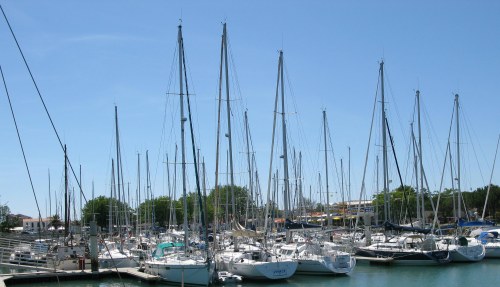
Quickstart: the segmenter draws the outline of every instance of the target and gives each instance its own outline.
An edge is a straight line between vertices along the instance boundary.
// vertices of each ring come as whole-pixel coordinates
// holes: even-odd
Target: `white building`
[[[49,217],[47,218],[42,218],[41,221],[37,218],[33,218],[23,219],[23,230],[26,231],[31,231],[36,232],[41,231],[45,231],[47,230],[52,219],[53,218]]]

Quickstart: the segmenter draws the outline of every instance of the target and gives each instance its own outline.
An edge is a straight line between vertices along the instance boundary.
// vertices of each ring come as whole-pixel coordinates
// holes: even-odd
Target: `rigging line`
[[[410,136],[405,133],[405,130],[402,125],[401,114],[400,116],[399,108],[395,99],[394,94],[390,80],[389,75],[387,71],[387,68],[384,69],[385,73],[386,81],[389,87],[390,95],[395,108],[396,113],[398,120],[399,127],[401,132],[403,136],[404,142],[410,142],[409,137]]]
[[[428,138],[429,148],[428,154],[434,158],[426,162],[430,163],[439,163],[438,152],[442,154],[441,146],[437,145],[433,139],[437,138],[436,133],[429,116],[425,103],[421,102],[423,112],[423,116],[424,124],[427,128],[425,130]],[[439,170],[435,169],[440,167],[434,164],[433,164],[428,164],[428,169],[430,166],[430,174],[438,174]],[[437,186],[434,176],[430,179],[433,180],[434,188]],[[432,137],[436,136],[435,138]]]
[[[232,51],[232,47],[231,45],[230,38],[226,36],[227,44],[227,49],[229,53],[229,61],[230,67],[232,67],[231,73],[233,82],[236,87],[236,89],[238,92],[239,99],[243,100],[240,83],[239,84],[239,79],[236,68],[236,65]],[[248,107],[248,104],[246,98],[244,107]]]
[[[193,130],[191,111],[190,99],[189,95],[188,82],[186,72],[186,62],[185,58],[183,40],[181,43],[181,47],[179,51],[182,55],[183,64],[184,70],[184,78],[186,89],[186,97],[188,109],[188,113],[190,128],[192,147],[193,158],[194,162],[195,180],[199,206],[202,207],[202,198],[199,181],[198,166],[197,162],[195,140]],[[205,238],[207,238],[207,228],[205,220],[205,212],[203,208],[201,208],[201,223],[205,234]]]
[[[402,188],[403,192],[403,201],[406,201],[406,189],[401,176],[399,165],[397,160],[395,148],[394,144],[394,140],[391,134],[387,118],[385,118],[385,122],[391,145],[394,158],[394,159],[396,166],[400,181],[400,187]],[[408,211],[408,213],[411,227],[413,227],[413,223],[411,211],[406,210]],[[407,209],[409,208],[407,207],[406,207]]]
[[[463,116],[465,125],[466,127],[467,134],[469,137],[474,154],[480,175],[483,182],[483,185],[485,185],[485,182],[483,174],[479,161],[475,146],[473,141],[472,140],[471,131],[470,131],[468,118],[464,111],[462,107],[460,107],[462,111]],[[482,149],[480,145],[479,147],[482,152]],[[484,151],[483,153],[483,158],[484,156]],[[477,136],[474,137],[477,138]]]
[[[328,133],[328,139],[331,151],[332,156],[333,164],[335,168],[335,171],[337,179],[337,184],[339,187],[339,191],[335,192],[336,193],[337,193],[342,190],[341,183],[341,179],[339,176],[340,173],[338,169],[337,161],[336,159],[331,136],[331,132],[329,128],[328,120],[326,120],[326,126]],[[326,118],[326,115],[325,116]]]
[[[173,54],[173,58],[171,62],[171,66],[170,71],[169,78],[167,86],[167,91],[165,99],[164,110],[162,125],[161,136],[160,141],[160,145],[158,149],[158,155],[157,159],[158,161],[161,153],[162,155],[162,147],[164,146],[165,142],[166,133],[167,111],[169,100],[170,88],[172,84],[173,77],[174,71],[173,67],[174,67],[177,50],[176,46]],[[172,124],[170,131],[170,136],[171,136],[173,128]],[[170,140],[172,138],[169,138],[169,142]]]
[[[495,154],[492,167],[490,178],[489,182],[486,196],[483,210],[481,218],[481,220],[484,220],[485,212],[487,207],[487,203],[490,191],[492,185],[492,181],[493,177],[494,169],[496,161],[498,149],[500,142],[500,133],[497,142]]]
[[[2,6],[0,4],[0,9],[8,26],[11,33],[23,60],[26,67],[29,73],[35,88],[44,108],[53,129],[56,135],[62,149],[64,150],[64,146],[58,133],[54,123],[39,89],[37,84],[33,75],[18,41],[10,24]],[[88,201],[81,187],[81,185],[69,159],[68,160],[69,166],[76,181],[86,202]]]
[[[290,73],[288,72],[288,68],[285,62],[283,61],[284,70],[287,82],[289,89],[290,96],[293,107],[294,112],[297,116],[295,118],[297,129],[296,127],[296,132],[298,139],[299,149],[304,153],[308,163],[307,165],[311,168],[314,165],[311,161],[310,150],[305,148],[310,146],[305,135],[304,129],[302,125],[301,114],[298,112],[296,99],[294,91],[294,88],[290,79]],[[286,131],[291,134],[291,129],[290,131]],[[293,141],[293,138],[290,139]]]
[[[354,230],[356,230],[358,225],[360,216],[359,215],[361,212],[361,202],[363,198],[363,194],[366,193],[365,181],[366,175],[366,171],[368,163],[369,154],[371,143],[373,127],[374,127],[374,120],[376,111],[377,103],[378,93],[380,82],[380,75],[378,78],[376,90],[373,107],[372,110],[372,116],[369,134],[369,138],[367,147],[365,155],[365,161],[364,165],[362,178],[359,198],[357,210],[356,219],[354,227]],[[354,240],[355,232],[353,232],[352,236],[352,240]],[[378,189],[377,192],[378,194]]]
[[[24,161],[25,165],[28,175],[31,187],[35,200],[38,212],[40,229],[39,227],[38,229],[38,233],[40,238],[41,238],[41,214],[39,206],[34,187],[31,175],[26,157],[23,145],[20,134],[15,116],[12,105],[6,82],[4,76],[2,67],[0,65],[0,71],[2,78],[6,94],[9,104],[14,123],[16,130],[17,135],[23,156]]]

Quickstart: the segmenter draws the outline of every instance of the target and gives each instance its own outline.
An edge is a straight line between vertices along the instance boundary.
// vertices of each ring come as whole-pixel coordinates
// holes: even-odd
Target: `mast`
[[[141,192],[141,188],[140,177],[141,179],[140,172],[140,155],[141,154],[137,153],[137,219],[138,235],[140,239],[141,237],[140,238],[141,230],[141,210],[140,206],[141,202],[141,196],[140,198]]]
[[[461,204],[462,200],[461,191],[461,180],[460,182],[461,177],[460,160],[460,145],[459,138],[460,140],[459,133],[459,95],[457,94],[455,95],[456,111],[456,137],[457,141],[456,145],[457,153],[457,189],[458,211],[458,217],[460,220],[461,216]]]
[[[290,208],[289,203],[290,199],[289,194],[289,183],[288,162],[287,145],[285,112],[284,89],[284,79],[283,56],[283,52],[281,49],[279,60],[280,65],[279,68],[279,74],[281,86],[281,98],[282,114],[281,112],[282,120],[282,124],[283,154],[284,176],[284,199],[285,219],[289,219],[290,213]]]
[[[271,146],[270,161],[268,178],[267,199],[265,213],[265,221],[264,228],[267,232],[268,224],[268,218],[271,193],[271,180],[275,181],[274,180],[273,169],[273,164],[274,148],[275,138],[276,124],[278,108],[279,88],[279,83],[281,64],[281,55],[278,65],[278,74],[276,90],[275,102],[274,106],[273,119],[272,142]],[[273,198],[273,205],[275,202]],[[273,197],[274,199],[274,192]],[[272,231],[272,224],[271,229]],[[274,186],[274,181],[273,184]]]
[[[418,127],[419,139],[418,143],[419,147],[419,153],[418,158],[419,156],[420,170],[420,181],[421,209],[421,227],[424,228],[426,223],[425,215],[424,194],[424,182],[423,184],[424,176],[423,164],[422,149],[422,139],[421,126],[420,105],[420,92],[418,89],[416,92],[417,103],[418,113]]]
[[[223,38],[225,73],[226,94],[227,116],[227,126],[228,130],[227,135],[229,143],[229,150],[230,184],[231,199],[232,217],[233,220],[237,220],[236,217],[235,196],[234,191],[234,177],[233,160],[232,143],[231,120],[230,98],[229,85],[228,65],[227,40],[227,36],[226,23],[224,23],[223,28]]]
[[[186,165],[185,142],[185,130],[184,126],[186,119],[184,115],[183,90],[183,65],[182,67],[183,59],[183,48],[182,27],[180,24],[178,27],[178,40],[179,62],[179,77],[180,113],[181,135],[181,149],[182,183],[183,196],[184,214],[184,221],[183,225],[184,235],[184,245],[185,251],[187,251],[188,241],[188,226],[187,203],[186,176]]]
[[[340,175],[341,173],[341,190],[342,208],[342,216],[343,226],[345,229],[346,217],[346,206],[347,208],[346,198],[344,194],[344,175],[343,164],[343,160],[341,157],[340,161],[341,169]]]
[[[81,173],[82,175],[81,168],[81,163],[79,166],[79,176],[80,186],[79,184],[80,198],[79,206],[80,212],[80,226],[84,226],[85,225],[84,223],[82,209],[82,193],[83,195],[82,186],[81,182],[82,184]]]
[[[117,196],[118,202],[117,206],[118,210],[117,217],[119,230],[118,231],[121,237],[121,223],[120,225],[121,220],[120,211],[121,208],[119,203],[121,203],[121,195],[120,166],[120,162],[119,141],[118,122],[117,107],[115,104],[115,118],[116,150],[116,163],[117,185],[117,190],[116,190],[118,197]]]
[[[170,176],[170,169],[169,165],[170,165],[168,154],[166,154],[166,165],[167,179],[168,193],[168,197],[170,202],[169,207],[169,213],[167,230],[169,230],[172,222],[172,192]]]
[[[51,184],[50,169],[48,171],[48,178],[49,194],[49,216],[51,217],[53,216],[52,212],[51,193]]]
[[[350,203],[351,199],[351,149],[349,145],[348,150],[348,186],[347,190],[348,194],[348,200]]]
[[[214,216],[214,228],[213,233],[216,234],[217,232],[219,222],[217,217],[219,205],[219,168],[220,136],[220,123],[221,113],[222,91],[222,68],[223,50],[224,36],[221,40],[220,63],[219,86],[218,108],[217,117],[217,123],[216,144],[216,148],[215,171],[215,183]],[[217,243],[217,236],[214,236],[214,250],[216,249]]]
[[[490,191],[492,185],[492,181],[494,169],[496,161],[498,149],[500,142],[500,133],[497,142],[497,144],[495,154],[492,168],[489,182],[486,196],[483,210],[481,218],[481,221],[484,221],[485,211],[486,211],[487,203]]]
[[[246,212],[245,217],[245,227],[248,221],[248,215],[249,209],[250,199],[253,199],[253,174],[251,164],[249,137],[249,131],[248,120],[247,111],[244,112],[245,126],[246,141],[247,159],[247,163],[249,178],[249,194],[247,194]],[[251,224],[254,224],[253,220]]]
[[[175,147],[174,164],[174,170],[173,189],[173,195],[175,201],[177,197],[177,168],[178,150],[178,146],[176,143]],[[177,225],[177,220],[175,207],[174,205],[174,209],[172,213],[172,220],[174,223],[174,225]]]
[[[326,129],[326,112],[327,111],[323,110],[323,122],[324,142],[324,146],[325,166],[325,173],[326,193],[326,197],[327,223],[327,227],[331,227],[332,223],[331,212],[330,212],[329,191],[328,168],[327,150]]]
[[[67,149],[65,144],[64,146],[64,155],[65,159],[64,164],[64,168],[65,188],[65,237],[67,237],[69,233],[70,219],[70,211],[68,199],[68,179],[67,168],[68,170],[67,163]]]
[[[385,99],[384,90],[384,76],[383,67],[384,63],[383,60],[380,64],[381,93],[382,116],[381,119],[382,142],[383,150],[383,185],[384,191],[383,189],[384,195],[384,221],[388,221],[390,218],[390,211],[388,177],[388,165],[387,146],[386,121]]]
[[[114,173],[114,159],[112,159],[111,181],[110,187],[110,198],[109,202],[108,221],[108,227],[109,237],[111,238],[113,234],[113,220],[112,222],[113,215],[112,217],[113,209],[113,192],[115,184]]]
[[[417,221],[421,221],[420,207],[419,188],[419,182],[418,177],[419,173],[418,168],[418,158],[417,154],[416,147],[415,148],[416,142],[414,132],[413,123],[410,123],[411,127],[412,145],[413,149],[414,167],[415,178],[416,188],[416,211]],[[420,174],[421,176],[422,178],[422,174]]]

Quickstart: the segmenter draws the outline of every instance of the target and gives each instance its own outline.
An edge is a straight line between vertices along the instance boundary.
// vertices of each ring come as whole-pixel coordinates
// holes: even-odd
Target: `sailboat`
[[[128,228],[128,213],[123,210],[119,210],[124,207],[121,203],[121,195],[125,193],[122,190],[123,186],[122,182],[120,141],[119,140],[118,117],[118,113],[117,106],[115,106],[115,122],[116,144],[116,151],[117,155],[116,164],[116,171],[117,179],[115,183],[115,175],[114,160],[112,160],[112,170],[111,189],[109,209],[109,224],[108,228],[109,236],[107,240],[102,242],[99,257],[98,255],[99,266],[103,268],[112,268],[139,267],[139,255],[132,252],[124,247],[125,243],[128,239],[128,233],[122,231],[122,216],[125,216],[125,229]],[[113,238],[113,218],[115,218],[118,226],[118,238]],[[113,217],[113,208],[116,208],[116,215]]]
[[[289,278],[295,273],[297,266],[297,261],[290,259],[284,259],[280,258],[266,249],[259,243],[257,238],[262,239],[262,235],[254,231],[247,230],[239,224],[235,212],[234,193],[233,195],[232,205],[233,215],[233,229],[234,245],[227,248],[217,253],[217,261],[220,269],[241,276],[245,279],[258,280],[280,280]],[[227,34],[226,25],[224,22],[222,39],[220,83],[222,84],[222,64],[225,63],[225,74],[227,105],[228,124],[229,154],[231,185],[231,189],[234,185],[233,176],[232,147],[230,117],[229,82],[227,53]],[[282,52],[280,55],[280,70],[282,67]],[[243,239],[247,239],[245,243],[239,242]]]
[[[180,245],[176,244],[166,245],[158,244],[157,251],[150,259],[145,261],[145,272],[151,274],[159,276],[166,282],[175,284],[207,286],[212,283],[215,265],[212,259],[210,259],[206,250],[196,250],[190,249],[187,214],[187,202],[186,163],[185,140],[185,130],[184,125],[186,121],[184,113],[184,97],[183,88],[186,87],[186,95],[190,122],[191,124],[191,116],[189,102],[189,92],[187,89],[187,78],[185,83],[182,81],[186,74],[185,67],[184,49],[182,33],[182,26],[178,25],[178,41],[180,93],[180,112],[181,132],[182,174],[183,202],[184,214],[184,242]],[[195,172],[197,179],[198,195],[199,197],[199,186],[196,160],[196,156],[193,156],[195,161]],[[194,152],[194,141],[192,127],[191,125],[191,138]]]
[[[296,259],[298,262],[297,274],[320,275],[346,275],[352,272],[356,265],[356,259],[348,252],[342,251],[343,246],[327,241],[321,239],[318,235],[313,232],[307,232],[310,230],[320,230],[321,226],[304,223],[301,224],[292,222],[287,219],[285,226],[288,232],[294,231],[306,234],[308,237],[305,241],[288,243],[279,248],[279,253],[282,257]],[[329,198],[327,147],[327,132],[326,111],[323,111],[323,118],[325,154],[327,205],[328,228],[331,228],[332,220],[330,211]]]
[[[462,235],[462,228],[466,226],[485,226],[492,225],[492,223],[487,221],[478,221],[476,222],[466,221],[461,218],[461,209],[462,203],[460,173],[460,141],[459,115],[459,97],[457,93],[454,101],[456,117],[456,123],[457,157],[457,176],[456,178],[458,186],[458,200],[457,204],[458,208],[457,220],[458,224],[455,236],[443,236],[438,242],[438,246],[445,248],[450,251],[450,257],[453,262],[474,262],[481,261],[486,255],[486,248],[480,241],[474,238],[468,238]]]
[[[401,226],[390,222],[390,208],[388,199],[389,195],[388,159],[387,152],[388,147],[387,142],[387,134],[392,141],[386,116],[384,92],[384,63],[383,60],[380,64],[379,74],[380,80],[382,110],[381,115],[382,144],[383,152],[383,181],[385,229],[395,231],[403,231],[408,232],[391,238],[382,242],[378,242],[368,246],[355,248],[355,255],[363,259],[373,262],[381,261],[395,264],[414,265],[434,265],[448,263],[450,262],[450,254],[448,250],[439,248],[434,237],[424,235],[430,232],[430,229],[409,226]],[[403,186],[402,180],[400,176],[401,186]]]

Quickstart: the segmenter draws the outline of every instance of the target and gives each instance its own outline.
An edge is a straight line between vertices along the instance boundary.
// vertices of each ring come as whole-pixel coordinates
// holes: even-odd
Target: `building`
[[[49,227],[52,220],[52,219],[53,218],[49,217],[47,218],[43,218],[40,220],[37,218],[24,218],[23,221],[23,231],[30,231],[34,232],[43,231],[47,231]]]

